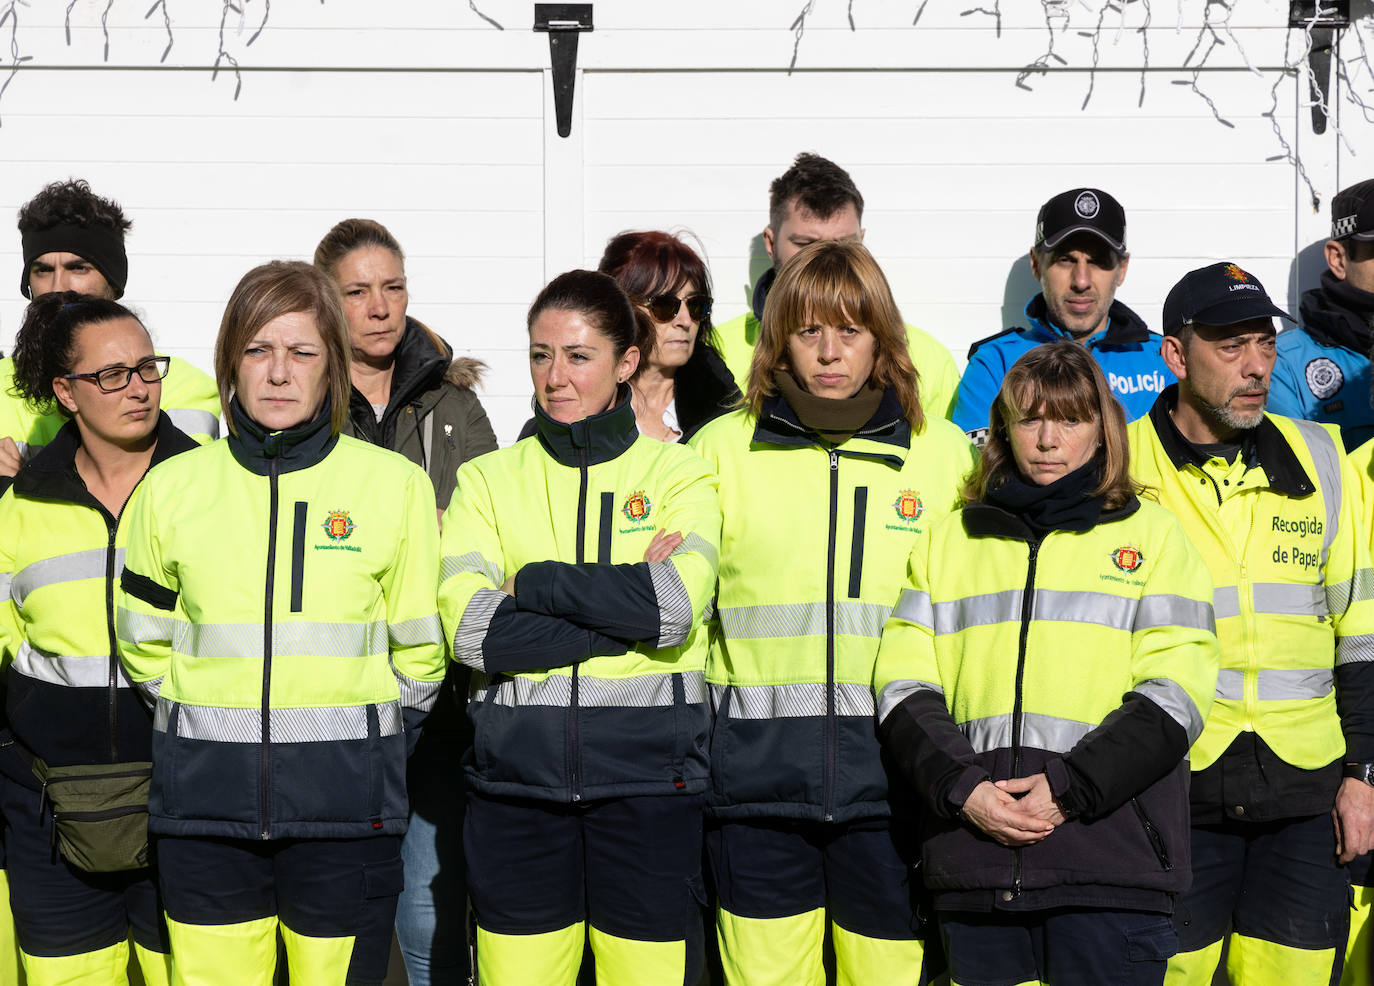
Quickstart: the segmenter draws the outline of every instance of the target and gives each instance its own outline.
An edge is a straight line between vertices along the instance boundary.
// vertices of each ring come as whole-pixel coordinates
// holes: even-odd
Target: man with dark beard
[[[1164,304],[1162,357],[1180,381],[1163,392],[1148,415],[1130,425],[1133,475],[1174,512],[1212,570],[1215,619],[1222,657],[1215,702],[1200,738],[1191,747],[1192,887],[1180,898],[1175,916],[1179,953],[1169,961],[1169,982],[1210,983],[1229,932],[1227,971],[1232,985],[1329,982],[1343,958],[1349,910],[1345,863],[1368,851],[1374,839],[1374,604],[1368,539],[1355,473],[1345,457],[1336,427],[1264,413],[1276,354],[1274,317],[1291,318],[1273,304],[1257,278],[1233,264],[1219,263],[1188,273],[1170,292]]]
[[[1351,451],[1374,436],[1374,403],[1371,399],[1370,351],[1374,343],[1374,178],[1342,190],[1332,199],[1332,233],[1324,248],[1328,269],[1321,274],[1321,286],[1303,293],[1300,309],[1303,327],[1282,333],[1278,341],[1278,359],[1271,386],[1270,409],[1276,413],[1339,425],[1346,448]]]

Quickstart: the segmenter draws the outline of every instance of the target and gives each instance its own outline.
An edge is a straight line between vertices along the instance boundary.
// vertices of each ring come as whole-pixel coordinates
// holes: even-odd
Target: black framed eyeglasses
[[[94,381],[102,392],[110,393],[122,390],[129,386],[135,373],[144,383],[153,383],[165,378],[169,370],[170,358],[165,356],[152,356],[132,367],[124,366],[109,367],[96,372],[68,374],[63,376],[63,380],[86,379]]]
[[[677,315],[682,304],[686,304],[688,313],[692,320],[699,322],[704,321],[710,314],[713,300],[710,296],[699,294],[690,296],[683,301],[674,294],[663,294],[647,299],[643,303],[658,322],[669,322]]]

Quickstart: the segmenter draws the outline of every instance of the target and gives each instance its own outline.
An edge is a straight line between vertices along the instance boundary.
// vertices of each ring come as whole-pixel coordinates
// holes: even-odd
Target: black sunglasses
[[[663,294],[647,299],[643,303],[658,322],[669,322],[678,314],[681,305],[685,303],[691,319],[698,322],[704,321],[710,314],[713,300],[710,296],[698,294],[690,296],[684,300],[680,300],[675,294]]]
[[[94,381],[101,391],[108,393],[120,391],[129,386],[135,373],[146,383],[152,383],[165,378],[169,370],[170,358],[163,356],[153,356],[142,361],[133,367],[123,366],[112,366],[96,372],[65,374],[62,379],[88,379]]]

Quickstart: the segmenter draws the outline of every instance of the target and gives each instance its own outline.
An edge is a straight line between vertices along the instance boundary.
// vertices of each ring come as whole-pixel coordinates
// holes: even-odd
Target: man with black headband
[[[1374,575],[1355,471],[1347,461],[1335,426],[1265,413],[1275,357],[1275,318],[1292,319],[1274,305],[1256,277],[1232,263],[1218,263],[1186,274],[1164,300],[1162,357],[1179,382],[1165,389],[1147,415],[1130,424],[1132,474],[1174,513],[1212,571],[1215,624],[1222,654],[1216,696],[1202,733],[1191,749],[1191,884],[1174,911],[1179,953],[1169,960],[1169,982],[1211,983],[1229,933],[1227,973],[1232,985],[1330,983],[1344,956],[1350,901],[1345,865],[1374,845]]]
[[[129,272],[123,237],[132,225],[116,202],[95,195],[83,179],[52,183],[20,209],[19,220],[24,265],[20,277],[20,293],[30,299],[52,291],[68,290],[117,300],[123,296]],[[56,411],[40,415],[9,393],[14,373],[11,359],[0,360],[0,491],[26,458],[54,436],[66,420]],[[203,443],[218,437],[220,409],[216,384],[208,375],[174,356],[162,392],[162,408],[179,428]]]
[[[1374,178],[1342,190],[1331,200],[1332,231],[1324,249],[1328,269],[1322,273],[1320,287],[1304,292],[1300,305],[1303,327],[1280,334],[1278,342],[1278,358],[1271,389],[1270,408],[1277,413],[1338,424],[1346,447],[1350,451],[1374,437],[1374,414],[1370,357],[1374,341]]]

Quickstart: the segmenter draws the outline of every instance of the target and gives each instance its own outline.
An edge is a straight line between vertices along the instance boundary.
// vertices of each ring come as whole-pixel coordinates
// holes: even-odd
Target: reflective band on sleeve
[[[1329,615],[1326,603],[1326,594],[1323,586],[1285,583],[1257,583],[1252,586],[1255,613],[1274,615],[1290,615],[1324,617]]]
[[[497,589],[479,589],[471,598],[454,633],[453,648],[454,659],[477,670],[484,670],[482,649],[494,612],[509,595]]]
[[[1069,752],[1095,725],[1046,715],[1029,713],[1023,715],[1020,741],[1022,746],[1060,754]],[[1012,715],[999,715],[969,721],[959,726],[976,753],[1012,748]]]
[[[136,683],[134,687],[143,695],[148,704],[155,706],[159,697],[161,686],[164,680],[164,675],[159,677],[142,682]]]
[[[212,440],[219,438],[219,420],[217,416],[205,410],[191,409],[164,409],[174,425],[188,435],[208,435]]]
[[[401,647],[421,646],[429,644],[440,645],[444,644],[444,635],[441,621],[437,613],[388,625],[389,644],[392,648]]]
[[[1325,523],[1320,561],[1320,571],[1325,572],[1330,548],[1335,538],[1343,492],[1340,453],[1330,433],[1318,423],[1299,419],[1290,419],[1304,439],[1312,457],[1317,474],[1316,480],[1325,506]]]
[[[484,575],[495,587],[501,586],[504,581],[503,570],[478,552],[469,552],[458,556],[445,556],[441,562],[441,583],[458,574],[473,573]]]
[[[1210,603],[1181,596],[1164,594],[1153,594],[1140,597],[1133,628],[1136,632],[1163,627],[1185,627],[1215,634],[1216,630],[1212,607]]]
[[[28,595],[35,590],[57,584],[106,577],[107,548],[99,548],[54,556],[34,562],[13,575],[11,593],[16,605],[22,607]],[[116,549],[113,570],[116,574],[122,570],[124,563],[124,549]]]
[[[1239,591],[1237,586],[1221,586],[1215,588],[1213,594],[1213,604],[1214,616],[1216,620],[1238,617],[1240,613]]]
[[[13,670],[31,679],[58,686],[82,688],[105,688],[109,686],[110,666],[110,654],[83,656],[66,656],[49,653],[31,645],[29,641],[23,639],[13,662]],[[116,661],[117,687],[125,688],[132,687],[122,666]]]
[[[1160,678],[1141,682],[1133,690],[1154,703],[1166,713],[1186,731],[1189,746],[1199,737],[1205,724],[1201,714],[1183,687],[1172,680]]]
[[[825,603],[821,602],[722,607],[718,612],[722,631],[727,639],[759,639],[816,636],[825,636],[827,627]],[[878,638],[891,611],[890,607],[879,604],[837,601],[835,605],[835,631],[836,635]]]
[[[712,568],[717,568],[719,563],[719,554],[717,549],[705,539],[695,533],[689,532],[678,547],[671,552],[670,557],[676,555],[684,553],[698,553],[708,560]]]
[[[429,712],[438,696],[443,683],[442,680],[430,682],[414,679],[399,672],[395,672],[400,694],[400,702],[403,707]]]
[[[904,620],[909,623],[921,626],[934,631],[934,611],[928,592],[907,588],[902,591],[891,615]]]
[[[690,597],[676,569],[670,561],[648,563],[649,574],[659,610],[660,622],[657,646],[661,648],[678,647],[685,642],[692,629],[693,611]]]
[[[827,714],[826,684],[822,682],[810,682],[774,685],[733,685],[728,713],[731,719],[762,720],[784,718],[821,717]],[[834,706],[836,715],[872,718],[874,714],[873,694],[870,686],[846,682],[834,682]]]
[[[578,681],[578,704],[580,708],[642,708],[671,707],[674,703],[672,674],[660,673],[621,679],[600,678],[580,675]],[[571,700],[571,680],[569,676],[558,674],[537,681],[521,676],[501,680],[497,685],[478,688],[473,695],[474,700],[508,707],[535,706],[567,708]],[[689,705],[706,702],[706,690],[703,673],[686,671],[682,676],[684,699]]]
[[[273,623],[272,642],[273,656],[306,656],[355,658],[389,653],[388,628],[384,621],[367,623],[279,622]],[[262,659],[263,653],[263,629],[260,623],[242,624],[190,624],[184,641],[177,643],[181,652],[192,657],[237,657]]]
[[[1336,658],[1335,662],[1337,666],[1359,662],[1374,661],[1374,635],[1365,634],[1341,637],[1336,640]]]
[[[174,642],[179,624],[183,629],[188,625],[170,616],[141,613],[122,608],[117,611],[117,635],[119,639],[136,644],[140,644],[152,641]]]
[[[270,733],[273,744],[359,740],[368,739],[367,705],[343,707],[271,709],[270,714]],[[215,742],[260,744],[262,738],[262,717],[260,708],[223,708],[180,704],[178,708],[177,736],[187,739]],[[381,736],[397,735],[403,730],[399,702],[376,704]],[[166,732],[172,703],[159,696],[154,715],[154,730]]]
[[[1301,700],[1321,698],[1333,691],[1334,674],[1331,668],[1321,669],[1274,669],[1262,670],[1257,673],[1257,698],[1261,701]],[[1223,669],[1219,672],[1216,696],[1217,700],[1240,701],[1244,699],[1244,672],[1236,669]]]
[[[953,633],[970,627],[1017,621],[1021,618],[1023,591],[1018,589],[965,597],[955,600],[939,602],[934,605],[934,618],[935,632],[938,636]]]
[[[1328,583],[1325,588],[1327,609],[1329,613],[1342,614],[1352,604],[1374,599],[1374,570],[1363,568],[1355,571],[1352,578],[1335,583]]]
[[[8,598],[10,597],[13,581],[13,576],[9,573],[4,573],[0,575],[0,599]]]
[[[929,691],[944,697],[942,686],[930,682],[907,680],[889,682],[884,686],[877,699],[877,718],[880,723],[886,719],[887,715],[907,698],[922,691]]]

